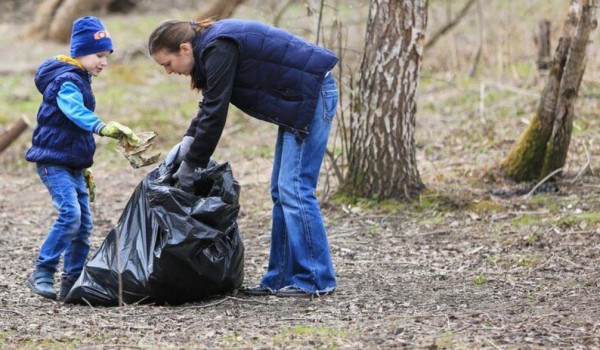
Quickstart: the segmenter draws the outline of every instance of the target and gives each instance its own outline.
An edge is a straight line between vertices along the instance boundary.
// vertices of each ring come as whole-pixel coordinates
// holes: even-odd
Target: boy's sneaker
[[[62,277],[61,280],[60,290],[59,295],[59,299],[64,301],[75,283],[79,277],[80,276],[68,276],[66,277]]]
[[[35,269],[31,275],[27,280],[27,284],[32,291],[37,294],[45,298],[56,300],[57,296],[53,288],[54,276],[52,272],[48,271]]]

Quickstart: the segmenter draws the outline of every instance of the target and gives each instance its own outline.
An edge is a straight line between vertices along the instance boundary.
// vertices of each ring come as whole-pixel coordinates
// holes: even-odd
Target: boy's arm
[[[106,124],[93,112],[85,107],[82,94],[78,87],[73,82],[66,82],[62,84],[57,97],[57,103],[61,111],[74,123],[79,127],[87,131],[100,135],[100,131]]]

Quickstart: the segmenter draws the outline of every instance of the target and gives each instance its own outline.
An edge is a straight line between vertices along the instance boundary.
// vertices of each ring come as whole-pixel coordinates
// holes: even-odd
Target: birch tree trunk
[[[540,104],[527,129],[502,162],[501,167],[506,176],[517,181],[529,181],[543,178],[554,171],[563,167],[565,163],[571,135],[574,112],[574,107],[584,70],[586,61],[585,54],[591,31],[595,26],[595,12],[596,0],[572,0],[567,19],[551,67],[547,82],[540,99]]]
[[[361,65],[361,76],[358,83],[359,89],[357,101],[350,123],[350,141],[348,155],[348,172],[342,187],[344,191],[363,197],[381,199],[409,199],[424,188],[417,168],[414,137],[416,107],[416,96],[422,59],[425,31],[427,23],[427,0],[372,0],[367,27],[365,50]]]

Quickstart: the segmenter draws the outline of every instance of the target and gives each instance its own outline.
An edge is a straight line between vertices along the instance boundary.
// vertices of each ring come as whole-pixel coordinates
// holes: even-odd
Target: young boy
[[[91,87],[91,76],[98,76],[107,65],[108,58],[113,51],[111,37],[98,18],[84,17],[74,20],[70,45],[70,57],[62,55],[43,62],[35,76],[35,83],[43,98],[37,117],[37,125],[33,133],[32,146],[26,153],[26,160],[36,163],[39,176],[51,195],[52,201],[58,212],[58,216],[41,248],[35,264],[35,269],[26,282],[33,292],[49,299],[57,299],[53,284],[60,256],[64,252],[62,276],[59,297],[64,299],[81,273],[90,248],[89,239],[93,226],[89,203],[94,200],[95,186],[89,169],[92,165],[96,146],[93,134],[119,139],[126,136],[135,143],[140,141],[128,128],[115,122],[104,123],[94,112],[95,100]]]

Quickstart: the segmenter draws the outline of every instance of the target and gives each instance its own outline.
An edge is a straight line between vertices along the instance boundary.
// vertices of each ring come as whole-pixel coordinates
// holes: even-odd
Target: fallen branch
[[[30,123],[24,114],[20,119],[15,122],[12,126],[0,135],[0,154],[15,140],[20,136],[20,134],[28,128]]]
[[[529,191],[523,198],[526,200],[528,200],[538,187],[540,186],[550,178],[564,169],[562,167],[555,170],[549,174],[544,178]]]

